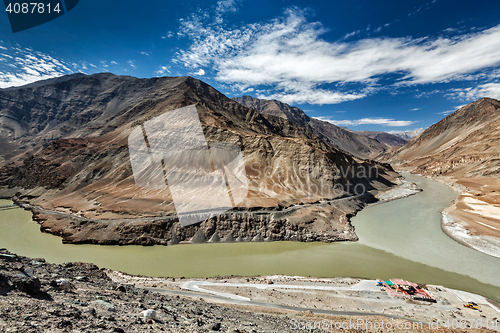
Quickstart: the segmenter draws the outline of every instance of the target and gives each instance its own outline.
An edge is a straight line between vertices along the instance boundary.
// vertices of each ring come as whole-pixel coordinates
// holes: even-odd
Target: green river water
[[[363,209],[352,221],[360,240],[356,242],[331,243],[333,244],[286,242],[186,245],[145,247],[139,246],[62,245],[60,238],[40,232],[38,224],[31,220],[31,213],[20,209],[0,210],[0,246],[20,255],[44,258],[48,261],[58,263],[70,261],[92,262],[99,266],[130,273],[150,276],[197,277],[207,277],[221,275],[233,275],[248,276],[278,274],[325,277],[359,277],[375,279],[403,278],[420,283],[437,284],[476,293],[500,301],[500,259],[480,253],[457,243],[444,234],[440,227],[441,210],[450,205],[450,201],[458,195],[452,189],[435,181],[405,173],[407,179],[416,183],[424,191],[416,195]],[[0,200],[0,205],[9,204],[7,200]]]

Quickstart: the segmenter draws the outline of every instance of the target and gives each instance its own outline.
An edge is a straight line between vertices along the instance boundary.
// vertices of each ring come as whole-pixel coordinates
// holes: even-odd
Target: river
[[[139,246],[63,245],[59,237],[41,233],[37,224],[31,220],[31,213],[18,208],[0,211],[0,246],[20,255],[44,258],[51,262],[59,263],[71,261],[93,262],[97,265],[133,274],[152,276],[195,277],[207,277],[221,275],[235,275],[246,276],[280,274],[306,276],[331,277],[395,278],[401,278],[420,283],[436,284],[477,293],[500,302],[500,259],[486,255],[457,243],[444,234],[440,227],[441,210],[450,205],[451,200],[458,195],[452,189],[435,181],[405,173],[407,180],[417,183],[424,191],[413,196],[366,208],[353,218],[352,222],[360,239],[358,242],[322,243],[277,242],[267,243],[207,244],[145,247]],[[0,205],[10,204],[8,200],[0,200]]]

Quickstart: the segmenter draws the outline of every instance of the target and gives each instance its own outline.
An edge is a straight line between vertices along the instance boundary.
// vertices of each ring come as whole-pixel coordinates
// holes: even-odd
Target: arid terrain
[[[185,241],[197,242],[227,240],[269,240],[332,241],[357,239],[348,218],[375,199],[376,192],[394,187],[399,176],[388,164],[358,159],[324,141],[306,127],[283,118],[269,120],[260,113],[228,98],[207,84],[190,77],[172,77],[141,79],[107,74],[74,75],[22,87],[2,90],[0,106],[0,139],[4,148],[0,153],[3,165],[0,171],[0,195],[15,201],[33,212],[43,231],[60,236],[68,243],[127,244],[174,244]],[[169,188],[151,189],[138,186],[132,172],[127,137],[138,126],[160,115],[190,105],[195,105],[206,141],[236,144],[241,149],[249,193],[232,211],[183,229],[179,224]],[[309,206],[322,201],[330,201],[329,205]]]
[[[498,157],[500,153],[500,101],[489,98],[483,98],[459,109],[428,129],[419,136],[404,145],[378,157],[379,160],[391,163],[396,169],[409,171],[436,179],[457,189],[460,194],[452,206],[445,210],[443,218],[443,230],[451,237],[464,244],[494,256],[500,257],[500,161]]]
[[[244,278],[220,277],[197,282],[185,279],[153,278],[126,275],[119,272],[101,269],[92,264],[78,263],[50,264],[39,258],[27,258],[14,255],[5,250],[0,250],[0,331],[5,332],[209,332],[217,331],[230,333],[259,332],[292,332],[310,327],[318,329],[326,327],[325,331],[334,331],[343,325],[343,332],[379,331],[372,326],[384,325],[383,332],[498,332],[499,305],[481,297],[436,286],[427,287],[438,300],[436,304],[422,304],[392,298],[374,286],[374,281],[349,278],[324,279],[276,276]],[[482,312],[462,307],[463,298],[476,300]],[[455,329],[446,327],[449,318],[448,326],[455,320],[468,319],[463,328]]]

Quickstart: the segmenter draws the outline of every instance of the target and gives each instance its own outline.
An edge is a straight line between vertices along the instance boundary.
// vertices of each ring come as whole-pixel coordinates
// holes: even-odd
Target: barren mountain
[[[366,159],[373,158],[386,150],[388,146],[372,138],[356,132],[343,129],[328,122],[309,117],[300,109],[281,102],[276,100],[262,100],[249,96],[245,96],[232,99],[245,106],[253,109],[259,112],[263,115],[272,123],[278,122],[283,119],[285,119],[306,129],[333,147],[338,148],[350,154],[359,158]]]
[[[437,177],[437,179],[452,185],[457,183],[462,193],[458,198],[456,203],[447,210],[454,222],[449,221],[448,231],[451,235],[453,228],[466,227],[472,235],[488,235],[500,238],[500,198],[498,194],[500,190],[500,101],[489,98],[483,98],[461,108],[426,130],[418,137],[410,141],[404,145],[380,156],[379,160],[388,162],[400,169],[406,169],[416,173]],[[483,239],[476,239],[476,246],[464,239],[459,240],[477,248],[497,248],[490,251],[500,257],[500,244],[499,240]]]
[[[395,150],[383,155],[383,159],[397,164],[414,168],[417,172],[434,175],[447,174],[460,174],[467,177],[498,176],[500,172],[500,162],[498,158],[500,151],[498,143],[500,139],[500,101],[488,98],[484,98],[461,108],[427,129],[418,137]]]
[[[396,147],[398,147],[404,144],[408,141],[396,135],[390,134],[392,133],[373,131],[357,131],[358,134],[361,134],[373,139],[377,140],[379,142],[389,148]]]
[[[72,77],[0,91],[0,133],[3,149],[0,153],[4,165],[0,172],[0,196],[13,198],[33,211],[42,224],[42,230],[62,236],[65,242],[89,242],[105,244],[163,244],[184,241],[200,242],[239,239],[285,239],[307,241],[317,240],[328,241],[357,239],[347,218],[374,198],[368,191],[389,188],[396,175],[389,166],[369,161],[358,162],[347,154],[325,143],[311,131],[286,119],[270,121],[258,112],[233,101],[203,82],[187,77],[142,79],[108,74]],[[218,142],[234,144],[241,149],[248,185],[248,196],[232,211],[185,228],[180,227],[170,189],[154,189],[141,187],[135,181],[129,156],[128,137],[137,128],[161,115],[194,104],[206,141],[211,144]],[[201,202],[207,198],[196,195],[192,200]],[[327,199],[335,203],[310,204]]]

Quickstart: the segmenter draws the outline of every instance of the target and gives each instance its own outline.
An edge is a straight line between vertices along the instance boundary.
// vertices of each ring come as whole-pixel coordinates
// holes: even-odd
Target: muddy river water
[[[59,263],[71,261],[93,262],[99,266],[130,273],[150,276],[203,277],[222,275],[235,275],[246,276],[280,274],[306,276],[330,277],[397,278],[401,278],[420,283],[437,284],[476,293],[500,301],[500,259],[486,255],[457,243],[444,234],[440,228],[441,210],[448,206],[457,193],[450,188],[435,181],[405,173],[407,179],[417,184],[424,191],[413,196],[369,207],[360,212],[351,220],[360,239],[356,242],[347,242],[327,244],[321,243],[276,242],[264,243],[207,244],[145,247],[138,246],[63,245],[60,238],[40,232],[38,224],[31,220],[31,213],[20,208],[0,210],[0,246],[20,255],[44,258],[49,261]],[[10,204],[5,200],[0,200],[0,205]]]

